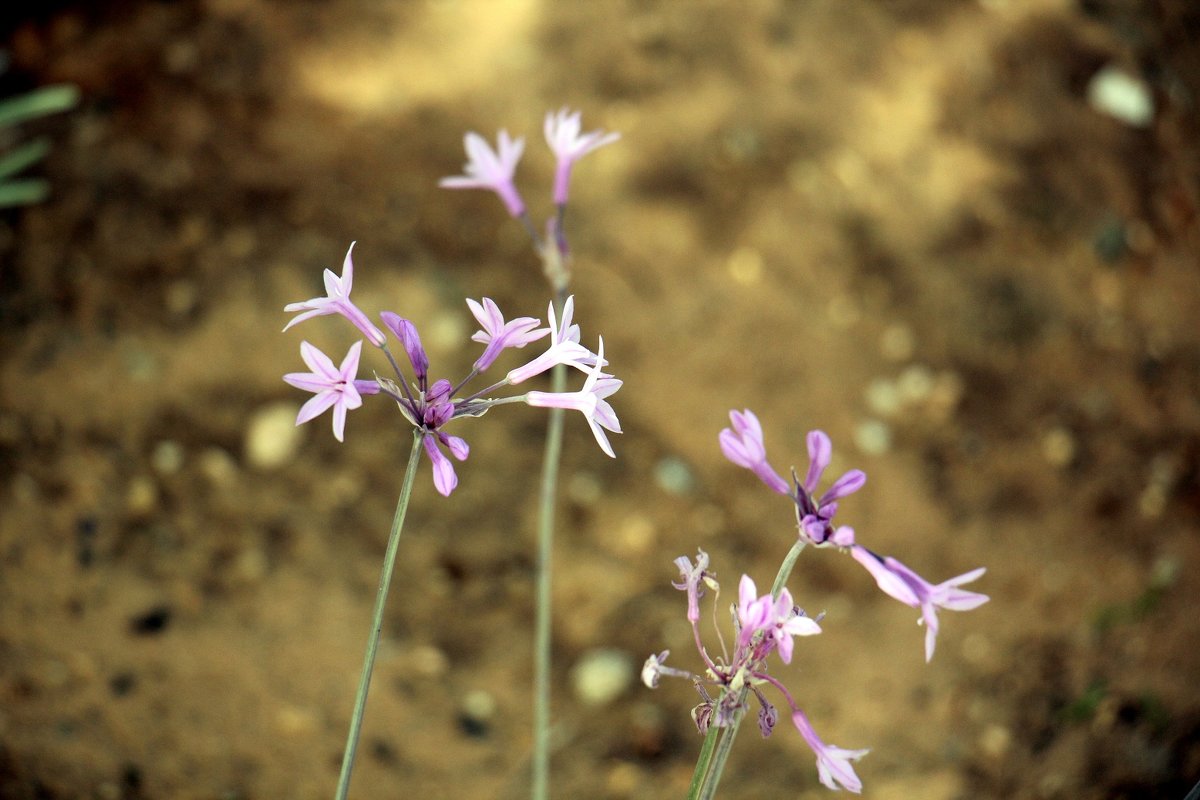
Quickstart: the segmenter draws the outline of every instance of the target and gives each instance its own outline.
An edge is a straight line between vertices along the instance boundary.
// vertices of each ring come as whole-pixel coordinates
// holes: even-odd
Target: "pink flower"
[[[465,461],[469,454],[469,447],[463,438],[446,435],[440,431],[432,430],[427,432],[423,440],[423,445],[431,461],[435,488],[442,495],[448,497],[458,485],[458,479],[452,463],[439,449],[438,442],[445,446],[457,461]]]
[[[483,353],[474,364],[474,368],[480,371],[486,370],[496,359],[503,350],[509,348],[522,348],[531,342],[541,339],[550,333],[550,328],[536,329],[540,321],[531,317],[518,317],[506,323],[494,300],[484,297],[481,303],[471,299],[465,300],[482,329],[471,336],[472,340],[487,345]]]
[[[850,762],[856,761],[870,752],[866,749],[849,750],[831,745],[826,745],[816,733],[802,710],[795,710],[792,714],[792,721],[808,745],[816,755],[819,779],[822,784],[831,789],[836,790],[843,788],[853,793],[861,793],[862,784]]]
[[[506,377],[507,382],[514,385],[547,371],[559,363],[566,364],[585,371],[594,364],[606,365],[603,361],[580,344],[580,331],[578,325],[572,323],[574,296],[569,296],[564,304],[562,320],[558,321],[552,302],[548,306],[549,329],[551,343],[546,351],[528,363],[509,372]]]
[[[285,381],[296,388],[315,393],[301,408],[297,417],[296,426],[309,421],[331,407],[333,408],[333,433],[339,442],[344,441],[344,430],[347,411],[358,408],[362,405],[362,394],[373,394],[379,391],[378,385],[370,381],[355,381],[356,374],[360,358],[362,342],[357,340],[350,348],[340,367],[335,367],[329,357],[304,340],[300,346],[302,358],[312,373],[291,373],[284,376]]]
[[[557,157],[557,165],[554,186],[554,203],[561,206],[567,203],[569,179],[574,162],[589,153],[620,138],[620,133],[611,133],[605,134],[599,130],[580,135],[581,125],[581,111],[572,113],[565,107],[556,113],[548,112],[545,118],[544,131],[546,141]]]
[[[616,457],[604,430],[621,433],[620,423],[613,409],[606,399],[620,388],[623,381],[601,373],[603,363],[603,341],[601,337],[595,363],[580,391],[576,392],[550,393],[533,391],[526,393],[525,402],[531,406],[563,408],[580,411],[584,416],[599,446],[609,457]]]
[[[769,488],[781,494],[790,495],[790,486],[767,462],[762,428],[755,414],[748,409],[742,412],[730,411],[732,428],[723,429],[719,435],[719,444],[726,457],[735,464],[752,470]]]
[[[740,629],[738,644],[739,650],[749,646],[757,631],[765,631],[764,641],[770,641],[775,645],[783,662],[789,665],[793,652],[793,637],[819,634],[821,630],[817,622],[796,611],[790,591],[784,587],[777,599],[768,594],[758,597],[755,583],[749,576],[743,575],[739,585],[739,601],[737,610]]]
[[[500,130],[498,138],[498,154],[492,149],[484,138],[473,132],[466,133],[464,143],[469,159],[464,168],[465,175],[444,178],[439,181],[439,186],[452,189],[469,188],[487,189],[495,192],[502,199],[512,217],[519,218],[525,213],[525,206],[513,182],[515,168],[523,152],[524,138],[511,139],[505,130]]]
[[[375,347],[383,347],[387,338],[349,298],[353,279],[353,265],[351,255],[354,243],[352,243],[345,256],[342,277],[338,277],[329,268],[324,271],[324,280],[327,296],[289,304],[284,308],[285,312],[302,312],[285,326],[284,331],[305,320],[318,316],[337,314],[342,315],[358,328]]]
[[[986,572],[986,568],[979,568],[936,585],[930,584],[902,563],[891,557],[881,558],[862,546],[856,545],[851,548],[851,555],[871,573],[880,589],[890,596],[911,607],[921,609],[922,621],[926,627],[925,648],[926,662],[930,661],[934,651],[938,629],[937,608],[958,611],[966,611],[979,607],[990,599],[987,595],[959,589],[961,585],[976,580]]]

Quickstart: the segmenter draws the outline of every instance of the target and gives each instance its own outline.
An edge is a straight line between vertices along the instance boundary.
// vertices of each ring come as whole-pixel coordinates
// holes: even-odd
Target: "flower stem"
[[[737,705],[738,709],[729,725],[722,729],[712,724],[708,731],[696,766],[688,796],[689,800],[711,800],[714,796],[741,722],[745,715],[745,705],[750,689],[744,685],[739,694]],[[806,543],[798,538],[783,560],[772,586],[771,595],[777,599]],[[716,745],[717,735],[721,741]]]
[[[534,648],[533,735],[531,795],[534,800],[545,800],[549,797],[550,699],[552,588],[552,558],[555,504],[558,474],[562,448],[564,409],[550,408],[549,413],[540,488],[536,577],[536,610]],[[553,392],[563,392],[566,385],[566,365],[560,364],[553,368],[551,379]],[[564,302],[563,293],[559,292],[554,301],[560,315]]]
[[[356,696],[336,793],[335,800],[345,800],[348,791],[364,714],[364,710],[381,632],[384,611],[394,568],[395,559],[417,469],[424,432],[418,428],[414,433],[413,446],[411,451],[391,528],[375,602],[372,625]]]

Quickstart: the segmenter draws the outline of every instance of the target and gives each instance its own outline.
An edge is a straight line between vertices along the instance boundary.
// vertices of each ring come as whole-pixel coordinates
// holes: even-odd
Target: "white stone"
[[[633,682],[634,674],[633,660],[625,652],[607,648],[596,648],[585,653],[572,669],[571,676],[572,688],[577,699],[586,705],[595,706],[607,705],[626,691]]]
[[[288,402],[278,402],[265,406],[254,412],[247,426],[244,443],[247,463],[254,468],[268,470],[280,467],[295,457],[303,440],[304,431],[294,423],[298,410],[295,404]]]
[[[1092,78],[1087,87],[1087,97],[1090,105],[1096,110],[1106,114],[1134,127],[1146,127],[1151,123],[1154,113],[1154,104],[1150,90],[1145,82],[1110,64],[1097,72]]]

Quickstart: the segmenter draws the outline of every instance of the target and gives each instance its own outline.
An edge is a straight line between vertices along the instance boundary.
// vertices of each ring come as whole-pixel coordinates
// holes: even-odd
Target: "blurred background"
[[[647,690],[636,678],[644,657],[670,647],[674,666],[698,668],[671,559],[705,549],[730,601],[742,572],[767,586],[796,534],[790,505],[722,458],[715,439],[733,407],[757,412],[776,468],[806,468],[805,432],[821,427],[835,442],[834,474],[859,466],[870,480],[838,513],[864,543],[938,582],[983,565],[989,604],[969,614],[944,613],[936,657],[926,666],[916,612],[886,597],[851,559],[830,550],[803,554],[789,587],[809,612],[826,611],[823,635],[800,642],[792,666],[777,670],[828,742],[873,750],[858,766],[870,798],[1180,798],[1200,775],[1197,612],[1200,494],[1200,137],[1200,8],[1187,0],[747,0],[740,2],[449,0],[426,2],[215,0],[129,3],[53,3],[4,11],[2,97],[64,82],[80,89],[78,107],[7,130],[3,147],[47,135],[53,149],[26,173],[50,183],[48,200],[0,210],[0,790],[4,798],[322,798],[333,792],[385,540],[411,438],[396,410],[374,401],[351,414],[342,446],[324,418],[294,429],[301,338],[339,356],[355,338],[350,326],[325,317],[282,335],[284,304],[321,294],[321,276],[356,239],[355,300],[370,313],[391,308],[419,325],[438,375],[462,376],[478,353],[464,297],[492,296],[507,313],[544,317],[549,294],[525,234],[490,193],[441,191],[437,178],[461,173],[465,131],[528,137],[517,181],[536,220],[549,215],[553,158],[540,138],[543,114],[566,105],[624,138],[577,164],[568,219],[578,317],[587,341],[600,334],[623,388],[612,400],[625,428],[609,461],[576,414],[568,418],[555,585],[554,788],[558,797],[682,798],[700,745],[688,711],[699,699],[684,681]],[[506,407],[454,427],[474,448],[450,500],[422,473],[400,551],[352,794],[359,797],[525,797],[528,788],[534,502],[545,417],[536,408]],[[736,745],[721,797],[826,798],[803,740],[785,723],[765,742],[749,724]]]

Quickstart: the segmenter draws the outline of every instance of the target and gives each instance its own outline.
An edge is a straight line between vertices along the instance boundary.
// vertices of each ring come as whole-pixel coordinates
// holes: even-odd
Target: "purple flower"
[[[486,370],[505,348],[522,348],[531,342],[538,340],[550,333],[550,328],[536,329],[540,321],[531,317],[518,317],[506,323],[494,300],[484,297],[481,304],[471,299],[466,300],[471,311],[481,326],[481,330],[472,335],[472,340],[487,345],[483,353],[474,364],[474,369],[481,371]]]
[[[495,192],[505,204],[511,216],[519,219],[525,212],[525,206],[513,182],[515,168],[523,152],[524,140],[521,136],[514,140],[510,138],[505,130],[500,130],[498,140],[499,155],[492,149],[484,138],[473,132],[466,133],[464,140],[465,148],[469,159],[464,168],[465,176],[445,177],[439,181],[439,186],[452,189],[467,188],[487,189]]]
[[[742,412],[730,411],[730,417],[733,427],[724,429],[719,433],[719,443],[724,454],[733,463],[751,470],[771,489],[781,494],[790,495],[790,486],[767,462],[762,428],[755,414],[748,409]]]
[[[925,648],[926,662],[930,661],[934,651],[938,629],[937,608],[958,611],[973,610],[991,599],[986,595],[959,589],[961,585],[976,580],[986,572],[986,568],[979,568],[936,585],[930,584],[902,563],[891,557],[882,558],[863,547],[857,545],[851,548],[851,555],[872,574],[881,590],[890,596],[913,608],[920,608],[923,622],[926,627]]]
[[[434,430],[426,433],[423,442],[424,447],[431,460],[435,488],[441,494],[448,497],[458,485],[458,478],[451,462],[441,451],[437,443],[444,445],[457,460],[463,461],[469,456],[469,447],[463,439]]]
[[[565,107],[556,113],[548,111],[544,124],[544,132],[547,143],[555,154],[557,161],[554,189],[554,203],[561,206],[567,202],[569,179],[574,162],[589,153],[620,138],[620,133],[611,133],[605,134],[601,131],[594,131],[581,135],[581,111],[572,113]]]
[[[509,372],[506,377],[507,382],[514,385],[544,372],[561,363],[586,371],[593,365],[604,366],[605,362],[580,344],[580,332],[578,324],[572,324],[573,308],[573,296],[569,296],[564,304],[562,320],[558,321],[552,302],[548,306],[549,329],[551,343],[546,351],[528,363]]]
[[[390,311],[383,311],[380,316],[385,325],[397,338],[401,343],[412,366],[416,377],[422,389],[426,383],[429,364],[428,358],[423,348],[417,329],[412,322]]]
[[[834,529],[831,523],[838,507],[838,500],[859,490],[866,483],[866,475],[860,470],[851,470],[842,475],[820,498],[814,499],[817,485],[831,460],[832,446],[829,438],[823,431],[815,430],[808,433],[806,442],[810,460],[806,477],[803,484],[798,488],[796,499],[798,524],[801,537],[814,544],[820,545],[829,542],[842,547],[848,546],[854,542],[853,530],[845,527]]]
[[[698,549],[695,567],[687,556],[677,557],[674,562],[681,572],[682,583],[671,583],[676,588],[687,592],[688,602],[688,620],[694,624],[700,619],[699,600],[704,591],[701,582],[706,582],[709,559],[708,554]]]
[[[531,406],[560,408],[578,410],[583,414],[599,446],[609,457],[616,457],[604,430],[621,433],[620,423],[613,409],[606,399],[620,388],[623,381],[601,373],[601,366],[605,363],[603,357],[603,340],[601,336],[596,361],[580,391],[576,392],[550,393],[533,391],[526,393],[525,402]]]
[[[836,790],[843,788],[853,793],[861,793],[862,784],[850,762],[858,760],[869,753],[867,749],[849,750],[824,743],[814,730],[803,711],[795,710],[792,714],[792,721],[808,745],[816,755],[819,779],[822,784],[831,789]]]
[[[739,585],[739,601],[737,611],[740,628],[738,647],[740,651],[749,646],[755,634],[760,631],[765,631],[764,641],[771,641],[779,652],[780,657],[786,665],[791,662],[793,651],[792,637],[814,635],[821,632],[819,625],[813,620],[796,611],[789,590],[784,588],[777,599],[768,594],[758,597],[755,583],[749,576],[743,575]]]
[[[318,316],[337,314],[342,315],[358,328],[375,347],[382,347],[386,341],[385,336],[349,298],[353,279],[353,265],[351,255],[354,243],[352,243],[345,256],[342,277],[338,277],[329,269],[324,270],[324,280],[327,296],[297,303],[289,304],[284,308],[285,312],[302,312],[285,326],[284,331],[305,320]]]
[[[335,367],[330,358],[306,341],[302,341],[300,348],[302,358],[312,373],[289,373],[282,378],[290,385],[316,394],[301,407],[297,417],[296,426],[309,421],[331,407],[333,408],[333,431],[336,439],[340,442],[344,441],[344,430],[347,411],[358,408],[362,405],[361,394],[373,394],[379,391],[378,384],[368,381],[355,381],[356,374],[360,358],[362,342],[357,340],[350,348],[340,367]]]

